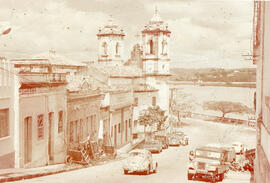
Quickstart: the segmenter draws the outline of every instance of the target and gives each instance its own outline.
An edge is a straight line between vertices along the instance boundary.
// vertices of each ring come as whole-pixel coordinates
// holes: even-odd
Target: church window
[[[163,40],[162,43],[162,54],[166,54],[166,47],[167,43],[166,40]]]
[[[118,42],[116,44],[115,50],[116,48],[116,55],[119,55],[119,46],[120,46]]]
[[[103,51],[104,55],[107,55],[107,43],[105,42],[103,42],[102,47],[103,47]]]
[[[149,49],[151,55],[152,53],[153,55],[153,41],[151,40],[149,41],[149,45],[150,51]]]

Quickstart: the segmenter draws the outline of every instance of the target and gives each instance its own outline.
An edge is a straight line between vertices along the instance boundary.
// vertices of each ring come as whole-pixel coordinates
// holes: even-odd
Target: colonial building
[[[92,140],[98,141],[98,135],[100,128],[101,114],[100,109],[103,96],[100,91],[92,91],[87,86],[88,90],[75,91],[69,92],[67,98],[67,102],[68,108],[67,106],[68,113],[67,117],[68,121],[67,127],[67,143],[69,147],[73,144],[77,144],[86,139],[89,135]]]
[[[18,108],[19,114],[17,127],[18,145],[15,146],[18,154],[18,167],[35,167],[64,162],[66,153],[66,144],[65,142],[67,106],[66,101],[66,75],[62,73],[54,73],[47,69],[51,67],[47,64],[28,64],[22,63],[22,60],[17,59],[12,61],[18,74],[20,85],[19,91]],[[35,62],[35,60],[30,60],[31,62]],[[38,63],[41,60],[37,60]]]
[[[270,45],[270,2],[264,1],[254,1],[254,11],[253,34],[253,60],[257,67],[256,101],[257,129],[257,140],[255,168],[255,183],[266,183],[270,182],[270,123],[270,64],[270,51],[269,53]]]
[[[11,168],[15,167],[15,150],[14,146],[15,138],[14,132],[15,120],[18,114],[16,104],[15,106],[17,95],[18,95],[17,88],[15,84],[15,72],[12,65],[9,60],[2,57],[0,59],[0,169],[5,168]]]
[[[112,18],[110,18],[108,24],[98,30],[97,36],[99,41],[98,52],[98,62],[116,66],[121,65],[123,65],[123,41],[125,34],[122,28],[121,28],[116,24],[114,22]]]

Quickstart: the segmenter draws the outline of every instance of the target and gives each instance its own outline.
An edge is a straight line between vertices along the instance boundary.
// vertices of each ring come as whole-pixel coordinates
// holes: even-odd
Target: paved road
[[[134,183],[142,182],[153,183],[151,182],[159,183],[157,182],[165,183],[163,182],[177,183],[196,182],[187,180],[187,173],[188,151],[196,146],[212,143],[224,142],[225,143],[230,143],[236,140],[241,142],[245,142],[252,147],[255,143],[255,130],[243,129],[242,127],[227,125],[212,123],[204,123],[193,121],[189,121],[190,125],[185,126],[181,129],[186,132],[190,137],[190,146],[171,147],[160,154],[155,154],[153,155],[159,163],[159,168],[157,174],[145,175],[123,175],[122,162],[120,161],[111,162],[107,164],[64,173],[27,180],[21,181],[19,182],[38,182],[69,183],[67,182],[76,183],[93,182],[104,183],[120,183],[125,182]],[[223,181],[227,183],[248,183],[250,176],[248,172],[242,173],[229,172]]]

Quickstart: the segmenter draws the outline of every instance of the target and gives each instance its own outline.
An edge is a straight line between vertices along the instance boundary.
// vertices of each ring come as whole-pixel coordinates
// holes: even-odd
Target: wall
[[[98,57],[99,61],[107,61],[112,64],[115,65],[122,65],[123,57],[123,49],[124,45],[121,36],[101,36],[99,39],[99,53]],[[107,53],[108,57],[104,57],[101,55],[104,55],[104,49],[102,45],[105,41],[107,44]],[[116,56],[116,43],[120,44],[119,45],[119,56]]]
[[[14,120],[15,116],[14,99],[14,95],[13,97],[14,91],[14,76],[12,73],[14,72],[12,66],[9,61],[4,59],[0,59],[0,110],[4,110],[8,109],[8,120],[9,124],[8,129],[9,133],[8,135],[4,137],[0,137],[0,169],[5,168],[13,168],[15,165],[15,161],[14,140]]]
[[[68,122],[67,138],[68,146],[70,146],[72,142],[73,143],[77,143],[85,139],[90,135],[91,139],[96,140],[97,141],[100,124],[100,109],[101,101],[102,99],[100,94],[94,95],[89,95],[88,97],[87,93],[83,94],[78,93],[78,96],[77,94],[73,95],[68,95],[68,116],[67,114]],[[73,135],[76,135],[76,138],[70,139],[71,137],[71,132],[73,132]]]
[[[20,167],[33,167],[44,166],[50,164],[60,163],[64,162],[66,153],[65,131],[66,127],[66,116],[67,112],[66,107],[66,103],[65,86],[60,86],[58,87],[50,88],[50,90],[46,89],[46,92],[41,89],[36,92],[31,94],[21,93],[19,101],[19,136],[20,140],[19,157],[19,161]],[[25,153],[24,144],[25,142],[24,131],[26,127],[25,124],[25,117],[32,117],[31,142],[32,143],[31,150],[31,160],[29,163],[25,163]],[[52,121],[53,151],[53,161],[49,161],[49,113],[53,111],[54,116]],[[44,115],[43,129],[43,134],[44,134],[42,139],[38,139],[38,128],[37,119],[40,114]],[[58,112],[63,110],[63,131],[58,134]]]
[[[152,97],[156,97],[156,102],[158,105],[158,91],[152,91],[150,92],[147,91],[143,92],[134,92],[134,98],[138,98],[138,104],[133,107],[133,121],[140,119],[139,118],[140,112],[146,109],[150,106],[152,106]],[[143,132],[144,131],[144,127],[141,125],[140,125],[138,121],[135,122],[133,126],[133,133]]]
[[[132,111],[133,95],[131,91],[127,91],[125,92],[114,92],[110,93],[110,122],[111,136],[112,144],[117,148],[119,148],[126,144],[130,142],[132,137],[132,127],[133,123],[132,118]],[[120,126],[120,132],[119,129],[119,124]],[[116,127],[116,132],[115,129],[115,125]],[[126,126],[126,122],[127,120],[127,124]]]
[[[254,46],[254,52],[257,57],[255,57],[257,64],[257,73],[256,108],[256,114],[258,119],[257,132],[257,148],[255,166],[255,182],[258,183],[270,182],[270,147],[269,149],[270,143],[270,89],[269,83],[270,81],[270,54],[268,50],[270,49],[270,2],[259,1],[261,2],[255,2],[261,5],[261,13],[258,17],[260,18],[261,22],[259,22],[259,29],[256,30],[259,45]]]

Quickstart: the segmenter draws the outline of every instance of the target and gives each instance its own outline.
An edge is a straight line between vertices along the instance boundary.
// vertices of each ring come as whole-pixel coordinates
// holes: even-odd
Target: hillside
[[[200,80],[204,82],[229,82],[227,83],[234,82],[256,82],[256,70],[255,68],[251,68],[231,69],[225,69],[213,68],[193,69],[173,68],[171,70],[172,77],[171,75],[170,80],[175,81],[191,81],[195,82]]]

